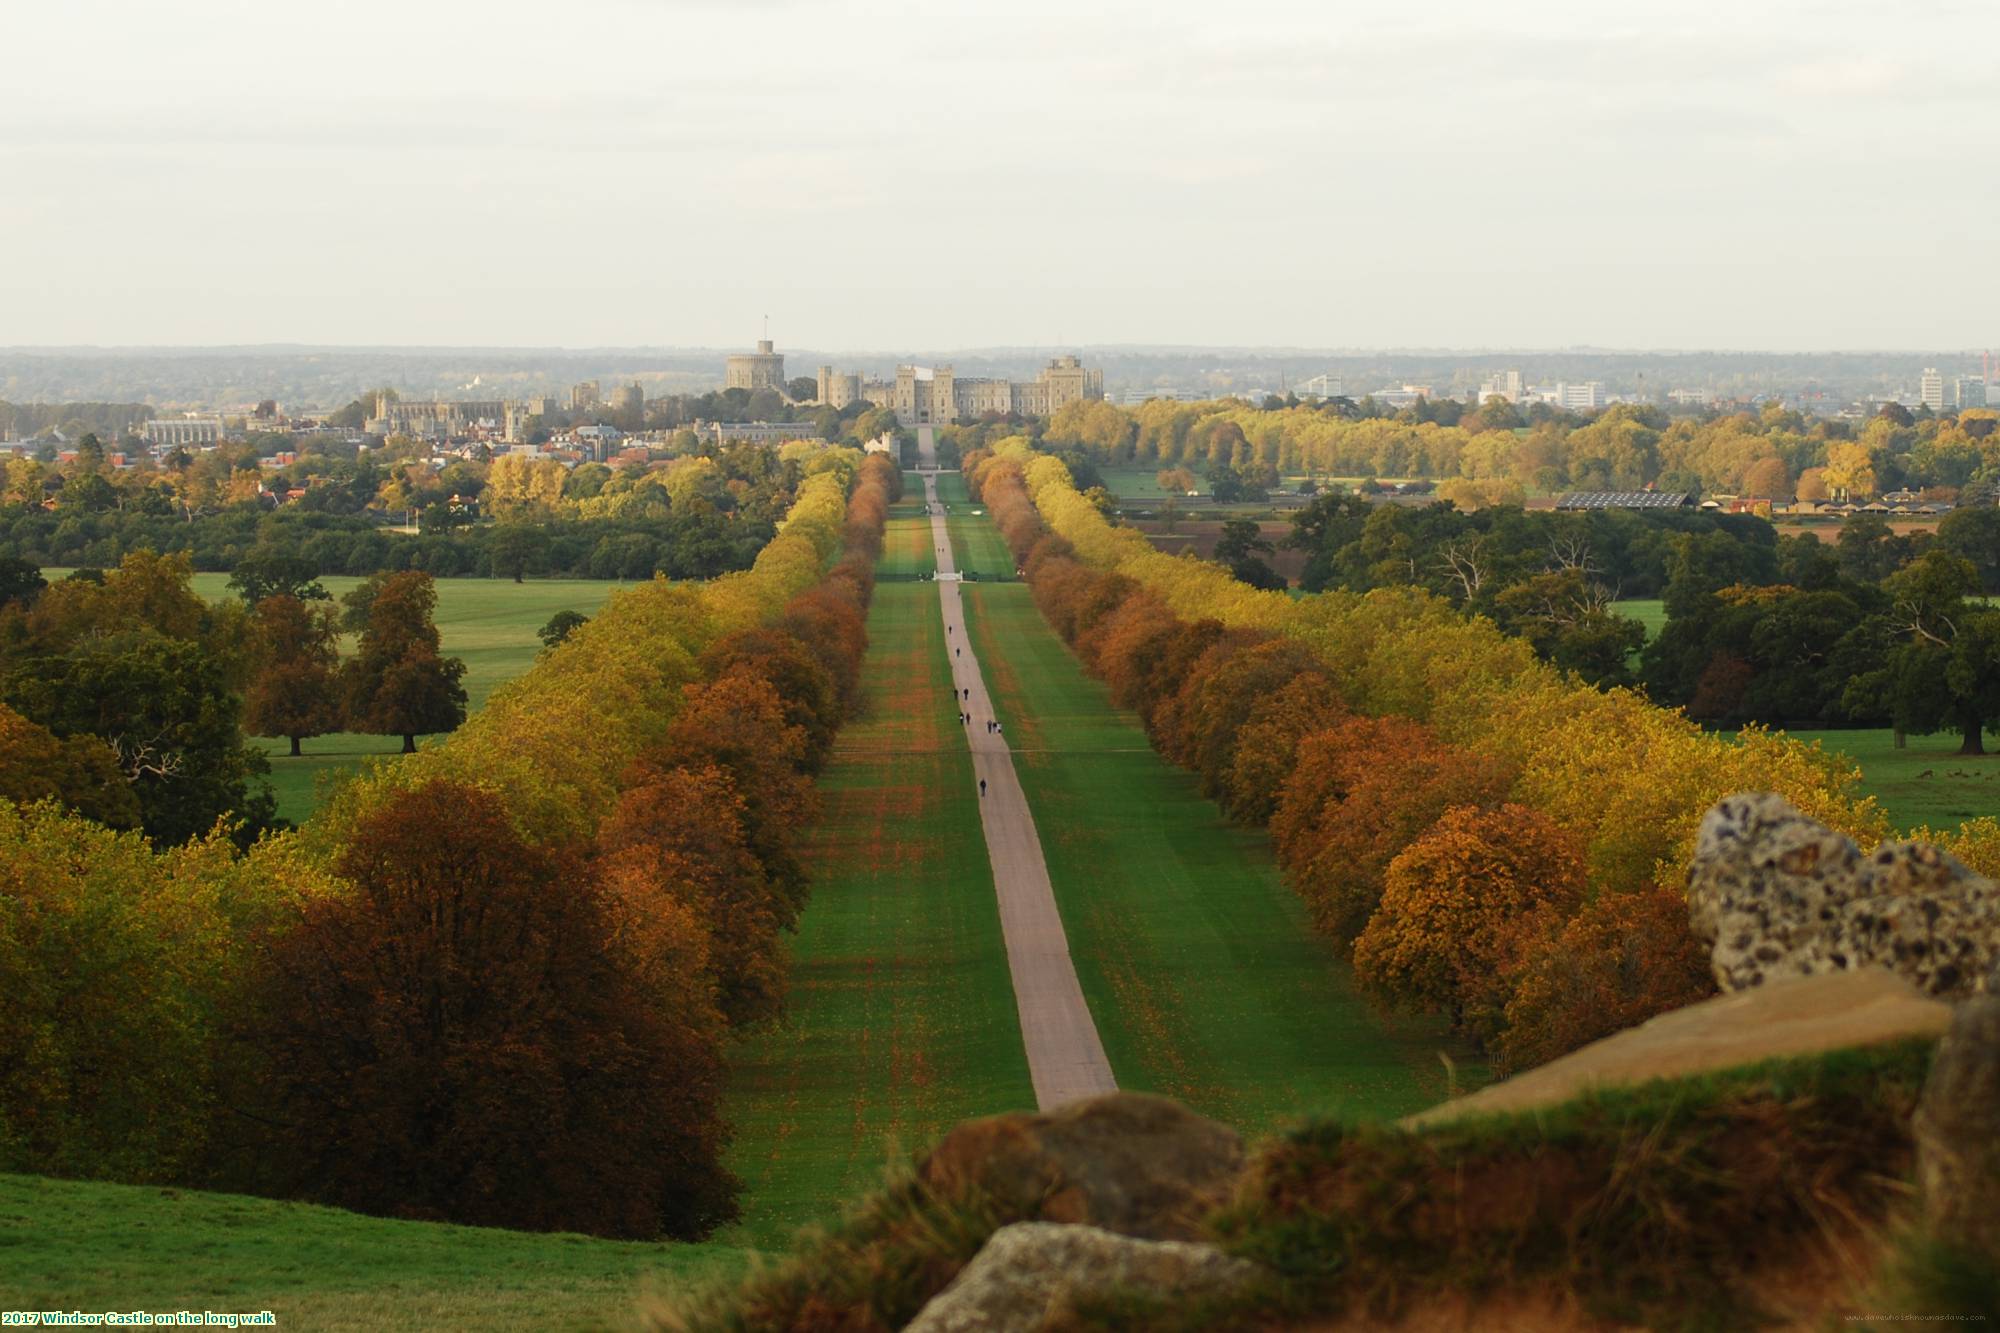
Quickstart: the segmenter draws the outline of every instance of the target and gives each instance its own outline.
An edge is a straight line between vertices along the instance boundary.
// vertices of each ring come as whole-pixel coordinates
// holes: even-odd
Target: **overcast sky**
[[[259,342],[730,345],[752,340],[765,313],[780,347],[890,349],[1129,342],[1333,347],[1966,348],[2000,344],[2000,6],[1993,0],[1355,2],[1326,0],[849,3],[834,0],[343,0],[49,0],[9,5],[0,122],[0,345]]]

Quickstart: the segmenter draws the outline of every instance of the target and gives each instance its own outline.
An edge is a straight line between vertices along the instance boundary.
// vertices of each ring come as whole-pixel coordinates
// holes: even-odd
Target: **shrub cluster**
[[[1135,709],[1162,755],[1198,774],[1203,790],[1238,820],[1269,824],[1286,877],[1323,931],[1353,951],[1360,983],[1384,1002],[1441,1012],[1513,1065],[1537,1062],[1707,992],[1712,987],[1678,899],[1699,816],[1716,800],[1738,789],[1774,790],[1865,843],[1884,829],[1872,802],[1852,798],[1853,768],[1819,750],[1753,730],[1737,741],[1711,736],[1627,690],[1597,690],[1538,661],[1526,645],[1416,589],[1299,598],[1249,588],[1212,564],[1158,553],[1138,533],[1114,527],[1075,489],[1063,464],[1014,441],[968,456],[973,482],[1023,565],[1045,616],[1122,705]]]
[[[0,1025],[0,1066],[42,1075],[0,1085],[0,1166],[225,1185],[404,1215],[625,1236],[697,1236],[734,1214],[720,1103],[730,1033],[774,1016],[783,998],[783,938],[807,892],[791,838],[814,806],[811,782],[854,698],[874,556],[897,477],[886,460],[845,465],[806,480],[784,525],[750,570],[694,588],[658,582],[620,594],[441,745],[379,765],[344,784],[309,824],[236,856],[214,837],[164,855],[44,804],[0,821],[0,861],[49,864],[27,899],[0,899],[0,973],[29,1000]],[[127,960],[137,974],[99,997],[113,1011],[87,1035],[65,1019],[71,975],[105,977]],[[158,1026],[163,1058],[108,1066],[94,1048]]]

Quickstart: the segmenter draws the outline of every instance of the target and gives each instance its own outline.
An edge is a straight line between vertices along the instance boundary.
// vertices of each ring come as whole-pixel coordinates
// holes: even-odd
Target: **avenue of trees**
[[[247,1190],[405,1216],[633,1237],[697,1237],[735,1214],[721,1097],[731,1036],[781,1012],[787,934],[807,895],[794,840],[816,806],[811,782],[857,697],[864,619],[884,519],[901,477],[887,461],[830,449],[802,480],[785,524],[748,570],[697,585],[654,581],[623,592],[567,634],[442,743],[362,773],[336,790],[309,824],[238,850],[224,824],[165,851],[50,802],[0,802],[0,872],[15,889],[0,900],[0,967],[11,1001],[0,1015],[0,1168]],[[224,609],[242,634],[289,644],[295,672],[348,683],[322,651],[331,608],[291,591],[268,591],[253,613]],[[424,589],[391,575],[366,602],[368,629],[421,659],[433,646],[411,630]],[[115,969],[133,984],[92,987],[87,978]]]
[[[1528,644],[1408,583],[1294,599],[1248,586],[1214,563],[1163,555],[1132,530],[1112,527],[1058,461],[1014,440],[968,458],[972,480],[1024,567],[1043,613],[1121,704],[1135,709],[1162,755],[1198,774],[1203,789],[1237,820],[1269,826],[1285,876],[1322,932],[1352,953],[1361,985],[1385,1003],[1442,1013],[1510,1068],[1537,1063],[1712,990],[1703,953],[1690,933],[1681,887],[1699,816],[1723,794],[1772,789],[1868,846],[1885,832],[1881,812],[1852,794],[1856,773],[1842,760],[1750,727],[1734,739],[1713,736],[1628,689],[1594,687],[1540,661]]]

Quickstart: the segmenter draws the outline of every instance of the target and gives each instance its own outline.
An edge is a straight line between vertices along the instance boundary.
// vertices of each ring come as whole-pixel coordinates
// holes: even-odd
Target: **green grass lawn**
[[[1264,833],[1231,825],[1198,791],[1193,777],[1157,757],[1135,717],[1113,707],[1103,686],[1090,679],[1042,619],[1024,585],[972,585],[966,596],[969,624],[1031,804],[1081,982],[1120,1085],[1172,1095],[1254,1134],[1308,1113],[1390,1117],[1440,1101],[1448,1091],[1437,1051],[1463,1056],[1431,1024],[1387,1024],[1355,996],[1347,968],[1310,928],[1300,904],[1281,883]]]
[[[1165,490],[1157,484],[1156,476],[1164,467],[1157,465],[1148,467],[1099,467],[1098,471],[1107,489],[1122,501],[1158,501],[1171,495],[1187,500],[1185,492]],[[1190,465],[1189,470],[1196,478],[1195,488],[1203,499],[1209,496],[1209,488],[1205,479],[1206,466],[1197,467]]]
[[[904,474],[904,498],[891,506],[890,513],[893,526],[886,532],[883,556],[877,566],[878,577],[895,579],[922,578],[934,572],[936,565],[935,552],[928,538],[928,523],[923,519],[924,491],[920,478],[913,472]],[[910,524],[899,520],[918,520]]]
[[[1926,825],[1936,829],[1953,828],[1969,818],[2000,815],[2000,755],[1964,758],[1956,754],[1961,738],[1954,733],[1907,737],[1905,749],[1894,748],[1894,732],[1888,729],[1788,731],[1795,739],[1820,742],[1825,749],[1847,755],[1862,767],[1861,793],[1875,797],[1899,832]]]
[[[1612,611],[1639,621],[1645,628],[1648,641],[1656,637],[1665,626],[1667,619],[1662,598],[1644,599],[1623,599],[1612,604]]]
[[[648,1244],[373,1218],[327,1208],[225,1194],[0,1175],[0,1309],[273,1312],[281,1330],[371,1330],[399,1327],[493,1330],[517,1328],[602,1329],[624,1321],[647,1290],[667,1291],[748,1268],[749,1255],[727,1244]]]
[[[729,1116],[739,1129],[730,1164],[746,1184],[746,1219],[736,1233],[746,1244],[782,1243],[800,1224],[832,1217],[842,1203],[877,1186],[895,1148],[908,1153],[963,1118],[1034,1105],[979,816],[970,759],[953,700],[936,586],[928,582],[879,582],[868,620],[870,647],[864,670],[868,715],[842,729],[833,760],[818,782],[825,812],[806,838],[814,893],[794,942],[787,1023],[736,1051]],[[914,561],[930,544],[927,518],[892,518],[883,561]]]

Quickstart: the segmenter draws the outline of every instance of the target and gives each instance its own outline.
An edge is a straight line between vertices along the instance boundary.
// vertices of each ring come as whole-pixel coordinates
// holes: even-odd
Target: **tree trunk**
[[[1894,748],[1899,750],[1906,748],[1906,732],[1900,727],[1894,728],[1893,737]]]
[[[289,738],[290,742],[290,755],[293,757],[301,757],[301,738],[297,736],[293,736]]]
[[[516,584],[520,584],[524,582],[523,573],[518,571],[513,575],[513,580]]]
[[[1961,756],[1982,756],[1986,753],[1983,748],[1982,739],[1982,726],[1980,720],[1975,718],[1963,724],[1963,743],[1957,754]]]
[[[403,737],[403,744],[402,753],[408,754],[416,751],[415,739],[413,734],[405,734]]]

